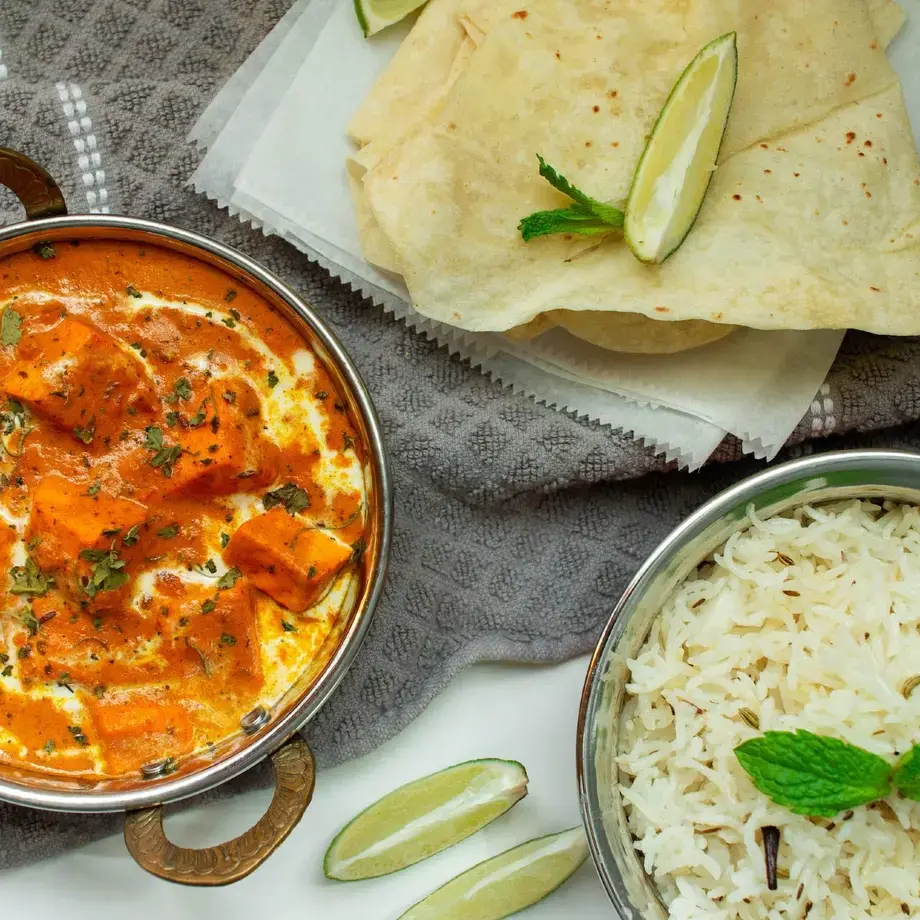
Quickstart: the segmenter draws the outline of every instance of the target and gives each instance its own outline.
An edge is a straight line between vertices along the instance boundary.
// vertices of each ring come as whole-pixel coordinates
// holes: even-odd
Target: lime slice
[[[373,804],[351,821],[334,839],[325,856],[324,871],[328,878],[349,881],[375,877],[395,872],[431,856],[469,836],[504,813],[526,795],[528,778],[523,765],[513,761],[486,759],[462,763],[403,786]]]
[[[356,15],[366,38],[400,21],[425,4],[426,0],[354,0],[354,4]]]
[[[736,35],[733,31],[713,41],[701,50],[679,78],[661,111],[638,164],[626,208],[625,236],[630,249],[642,262],[661,263],[680,247],[695,222],[711,180],[727,124],[736,85],[738,61]]]
[[[398,920],[499,920],[535,904],[560,886],[582,865],[588,854],[587,840],[581,826],[563,832],[524,843],[478,865],[456,877],[405,912]]]

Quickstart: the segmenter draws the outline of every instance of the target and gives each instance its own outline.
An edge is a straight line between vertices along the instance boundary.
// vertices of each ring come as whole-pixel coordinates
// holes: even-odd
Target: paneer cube
[[[100,491],[95,495],[89,495],[86,483],[77,483],[55,475],[47,475],[35,488],[32,498],[32,509],[25,537],[27,544],[37,540],[32,556],[42,570],[57,571],[72,567],[82,549],[108,547],[113,539],[104,532],[121,529],[122,533],[145,520],[148,507],[135,501],[113,497]]]
[[[140,361],[123,350],[112,337],[85,320],[67,316],[51,329],[23,338],[17,349],[16,362],[3,380],[3,388],[8,395],[24,403],[38,415],[64,430],[83,433],[74,435],[91,445],[109,443],[121,431],[128,409],[150,412],[159,403]]]
[[[237,566],[255,585],[287,609],[296,612],[303,612],[313,605],[335,576],[351,557],[352,549],[329,533],[305,526],[303,521],[276,507],[270,511],[252,518],[235,531],[223,555],[228,564]]]
[[[203,407],[205,422],[197,427],[181,430],[176,437],[184,453],[174,466],[170,480],[163,485],[168,492],[195,495],[219,495],[237,492],[262,481],[263,465],[263,451],[260,443],[261,423],[257,415],[248,415],[245,404],[238,400],[231,403],[218,396],[213,396]]]
[[[105,753],[108,771],[113,774],[136,773],[143,764],[169,757],[177,758],[193,748],[193,729],[188,712],[180,705],[166,703],[138,692],[96,701],[94,696],[87,694],[83,698],[90,711],[96,735]]]

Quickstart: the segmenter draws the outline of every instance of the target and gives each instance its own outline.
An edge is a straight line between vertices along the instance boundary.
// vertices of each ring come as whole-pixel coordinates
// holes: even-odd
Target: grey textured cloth
[[[344,289],[287,245],[250,231],[185,186],[200,157],[184,138],[203,107],[294,0],[1,0],[0,5],[0,144],[24,150],[43,164],[61,181],[73,213],[100,207],[186,226],[237,247],[258,259],[307,297],[341,337],[366,379],[380,412],[393,462],[397,515],[389,583],[362,653],[341,688],[306,731],[324,766],[367,752],[406,725],[463,666],[481,660],[556,661],[589,650],[628,577],[655,543],[698,503],[759,465],[739,458],[739,444],[729,439],[708,468],[695,476],[670,471],[639,444],[604,427],[589,425],[512,395]],[[856,438],[855,434],[911,421],[920,416],[920,368],[917,342],[850,334],[831,376],[793,437],[794,444],[816,435],[851,432],[850,443],[920,445],[920,431],[913,428]],[[35,859],[119,829],[117,816],[56,816],[0,805],[0,868]],[[216,793],[217,797],[268,780],[263,768]],[[21,216],[11,196],[0,196],[0,210],[7,223]],[[829,439],[792,450],[827,449],[842,442]]]

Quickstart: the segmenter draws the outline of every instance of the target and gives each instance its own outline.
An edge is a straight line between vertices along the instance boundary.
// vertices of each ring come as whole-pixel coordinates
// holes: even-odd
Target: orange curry
[[[125,242],[77,241],[43,244],[0,261],[0,571],[6,582],[0,662],[0,758],[58,772],[134,776],[143,765],[201,751],[239,731],[241,717],[257,706],[270,707],[311,664],[352,592],[365,521],[361,449],[343,403],[323,368],[293,326],[254,291],[212,266],[171,250]]]

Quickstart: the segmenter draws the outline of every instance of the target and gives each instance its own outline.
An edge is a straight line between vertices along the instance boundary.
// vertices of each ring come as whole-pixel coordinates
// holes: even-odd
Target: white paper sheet
[[[498,335],[475,335],[424,319],[411,309],[403,283],[377,271],[362,260],[343,163],[351,148],[345,134],[346,123],[406,33],[406,25],[366,41],[357,26],[350,5],[327,0],[300,1],[213,102],[194,130],[191,138],[211,148],[193,180],[196,188],[267,231],[277,232],[336,275],[386,309],[515,390],[560,409],[576,412],[628,431],[691,468],[703,463],[727,430],[736,433],[758,455],[773,456],[805,413],[837,350],[843,332],[741,332],[720,343],[674,356],[614,356],[556,329],[531,343],[510,343]],[[893,58],[901,68],[914,113],[920,115],[920,72],[907,52],[920,21],[920,0],[908,0],[909,31],[895,42]]]

